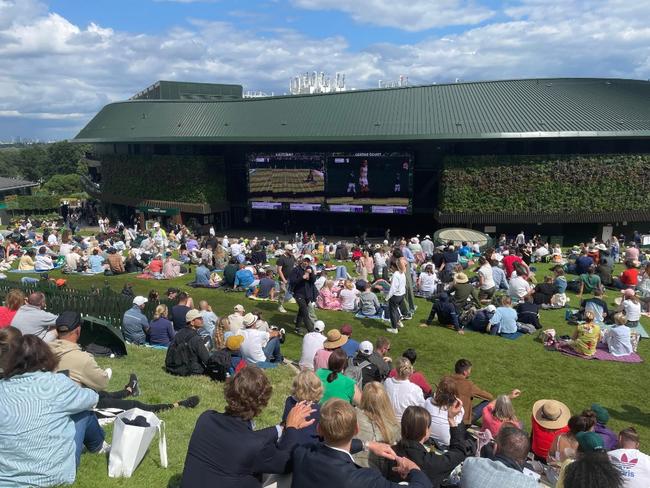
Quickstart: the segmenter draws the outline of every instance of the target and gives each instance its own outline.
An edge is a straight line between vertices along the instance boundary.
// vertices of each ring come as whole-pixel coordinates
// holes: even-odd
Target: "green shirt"
[[[580,280],[584,285],[584,292],[589,293],[593,292],[593,290],[599,288],[601,285],[601,280],[599,276],[595,274],[591,275],[587,274],[580,275]]]
[[[332,398],[338,398],[347,401],[351,403],[355,392],[355,381],[342,373],[338,373],[335,379],[330,383],[327,382],[327,377],[331,372],[330,370],[321,368],[316,371],[316,374],[323,384],[324,388],[324,393],[320,403],[323,404],[328,400]]]

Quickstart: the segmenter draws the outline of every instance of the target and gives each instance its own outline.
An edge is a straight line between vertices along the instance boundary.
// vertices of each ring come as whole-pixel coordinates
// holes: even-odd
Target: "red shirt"
[[[414,372],[411,376],[409,380],[416,385],[421,388],[425,396],[431,396],[432,388],[422,373],[418,372]],[[389,374],[389,377],[394,378],[397,374],[396,369],[392,369]]]
[[[531,436],[532,438],[531,451],[540,458],[545,459],[547,458],[549,450],[555,437],[559,434],[570,431],[568,426],[555,430],[551,430],[544,428],[538,424],[534,417],[531,418],[532,428]]]
[[[631,287],[635,287],[638,283],[638,270],[635,268],[631,268],[621,272],[620,279],[622,283]]]
[[[163,268],[163,264],[162,260],[158,259],[153,259],[149,264],[148,266],[151,273],[161,273]]]
[[[514,271],[514,263],[516,262],[523,263],[523,259],[521,257],[514,255],[508,255],[503,258],[502,262],[505,269],[507,279],[510,280],[511,276]]]
[[[10,326],[13,319],[16,314],[17,310],[12,310],[4,306],[0,306],[0,328],[4,328]]]

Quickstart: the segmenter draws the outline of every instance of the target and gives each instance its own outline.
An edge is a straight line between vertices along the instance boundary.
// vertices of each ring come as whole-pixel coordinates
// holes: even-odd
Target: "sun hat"
[[[146,297],[142,296],[135,296],[132,303],[138,306],[144,305],[144,304],[148,302],[148,300]]]
[[[369,355],[373,353],[373,344],[369,341],[362,341],[359,346],[359,352],[360,352],[365,355]]]
[[[457,273],[454,277],[454,281],[459,284],[469,283],[467,282],[469,281],[467,275],[464,273]]]
[[[631,298],[635,296],[635,290],[631,288],[628,288],[624,290],[621,290],[622,295],[623,293],[624,298]]]
[[[578,450],[583,453],[605,451],[604,443],[602,437],[598,434],[594,432],[587,431],[585,432],[580,432],[575,435],[577,441],[579,445]]]
[[[607,247],[602,243],[601,243],[597,245],[596,245],[595,249],[602,251],[607,251]]]
[[[230,350],[231,351],[235,351],[240,349],[241,345],[244,341],[244,336],[237,334],[228,337],[225,342],[226,348]]]
[[[333,329],[327,332],[326,338],[327,337],[326,341],[324,341],[323,346],[324,349],[336,349],[344,345],[348,341],[348,337],[344,335],[337,329]]]
[[[533,417],[541,427],[551,430],[557,430],[566,426],[571,415],[569,408],[561,402],[550,399],[537,400],[533,406]]]
[[[255,324],[255,323],[258,319],[258,317],[253,314],[249,312],[249,313],[245,314],[243,318],[243,324],[246,328],[250,327]]]
[[[243,312],[245,311],[244,307],[240,304],[238,304],[234,306],[234,311],[239,312]]]
[[[424,239],[431,239],[429,235],[427,235],[429,234],[425,235]]]
[[[314,322],[314,331],[319,332],[323,332],[325,328],[325,324],[322,320],[318,320]]]
[[[352,326],[348,324],[345,324],[339,329],[341,333],[347,336],[351,336],[353,331],[352,328]]]
[[[198,310],[194,309],[192,309],[186,313],[185,319],[186,323],[188,323],[194,320],[199,318],[203,318],[201,314]]]
[[[597,422],[603,425],[607,424],[610,417],[607,409],[596,402],[591,405],[591,409],[596,415]]]

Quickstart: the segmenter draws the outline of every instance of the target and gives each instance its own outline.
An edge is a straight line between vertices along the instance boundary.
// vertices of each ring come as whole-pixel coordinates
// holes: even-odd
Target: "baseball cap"
[[[55,322],[57,332],[70,332],[78,328],[81,324],[81,314],[77,312],[73,311],[65,311],[58,316]]]
[[[236,304],[238,305],[234,306],[234,311],[240,312],[244,312],[245,311],[244,307],[240,304]]]
[[[602,438],[598,433],[592,432],[586,431],[588,432],[581,432],[577,433],[575,437],[578,441],[579,447],[579,451],[584,453],[591,452],[605,451],[604,443]]]
[[[140,306],[148,302],[148,300],[146,297],[142,296],[135,296],[133,300],[133,304]]]
[[[496,311],[496,307],[493,305],[491,304],[485,307],[486,312],[487,311],[493,313]]]
[[[188,323],[198,318],[203,318],[201,314],[198,310],[195,309],[191,309],[191,310],[187,312],[185,319],[186,323]]]
[[[369,355],[373,353],[373,344],[369,341],[362,341],[359,346],[359,350],[362,354]]]
[[[340,332],[345,335],[350,336],[352,335],[352,329],[351,325],[347,324],[345,324],[340,328]]]
[[[314,330],[317,332],[323,332],[325,328],[325,324],[322,320],[318,320],[314,322]]]
[[[609,420],[610,416],[608,410],[604,407],[597,403],[593,403],[591,406],[591,409],[596,415],[597,422],[603,425],[607,424]]]

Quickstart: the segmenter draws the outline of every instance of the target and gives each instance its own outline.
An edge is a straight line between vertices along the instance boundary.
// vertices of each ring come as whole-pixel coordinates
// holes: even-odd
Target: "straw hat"
[[[323,346],[324,349],[336,349],[344,345],[348,340],[348,336],[344,335],[337,329],[331,329],[326,335],[327,339],[324,341]]]
[[[248,328],[255,324],[258,319],[258,317],[253,314],[249,312],[243,316],[243,325],[247,328]]]
[[[454,277],[455,284],[456,283],[461,284],[468,283],[468,278],[466,274],[464,273],[457,273]]]
[[[534,418],[540,426],[546,429],[553,430],[561,429],[566,426],[571,415],[569,408],[561,402],[549,399],[543,399],[536,402],[535,403],[532,410]]]

